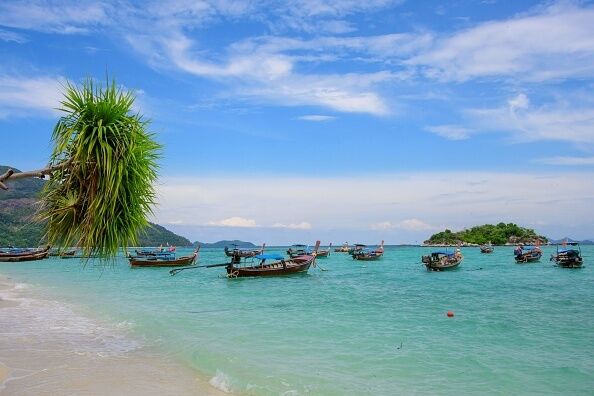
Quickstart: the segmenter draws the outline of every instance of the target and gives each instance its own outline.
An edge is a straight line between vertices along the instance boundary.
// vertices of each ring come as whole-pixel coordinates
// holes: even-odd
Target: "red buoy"
[[[454,317],[454,312],[452,311],[448,311],[447,314],[448,317]]]

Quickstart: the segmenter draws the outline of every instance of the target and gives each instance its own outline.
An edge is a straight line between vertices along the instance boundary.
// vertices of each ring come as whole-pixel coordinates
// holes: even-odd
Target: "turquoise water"
[[[554,248],[545,247],[541,263],[515,264],[511,248],[497,247],[493,255],[480,254],[478,248],[462,248],[465,260],[457,271],[430,273],[420,264],[420,256],[431,249],[414,247],[388,247],[381,262],[357,262],[338,252],[317,262],[328,271],[311,268],[308,274],[289,277],[226,279],[223,268],[188,270],[171,277],[166,269],[131,269],[123,257],[107,268],[89,263],[84,267],[76,260],[50,259],[38,262],[0,264],[0,273],[32,286],[32,292],[76,306],[80,313],[115,323],[128,323],[128,334],[214,379],[213,383],[241,394],[266,395],[292,395],[497,394],[592,394],[594,390],[594,247],[584,246],[585,268],[573,270],[555,267],[547,260]],[[200,259],[201,264],[227,261],[221,249],[203,249]],[[448,310],[455,312],[455,318],[445,316]]]

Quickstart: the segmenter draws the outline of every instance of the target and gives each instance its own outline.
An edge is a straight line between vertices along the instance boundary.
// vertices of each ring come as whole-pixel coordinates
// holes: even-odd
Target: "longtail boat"
[[[242,258],[253,257],[260,254],[263,254],[265,247],[264,243],[261,248],[257,249],[244,249],[238,248],[237,244],[233,244],[234,248],[230,249],[226,246],[224,249],[225,255],[228,257],[233,257],[237,256]]]
[[[481,253],[486,254],[492,253],[494,252],[494,248],[492,247],[491,243],[487,244],[484,244],[479,246],[480,250]]]
[[[48,256],[50,247],[49,246],[44,249],[33,249],[25,251],[20,251],[16,253],[7,253],[9,252],[0,253],[0,262],[22,262],[29,261],[40,260]]]
[[[374,249],[364,248],[353,252],[352,255],[353,259],[357,260],[366,261],[372,261],[380,259],[383,255],[384,251],[384,242],[382,239],[380,246]]]
[[[228,278],[251,277],[274,276],[280,276],[301,273],[306,273],[311,265],[315,266],[316,254],[319,247],[320,241],[317,241],[314,251],[310,254],[298,256],[288,259],[279,254],[262,254],[249,258],[233,257],[230,263],[204,265],[205,266],[194,266],[170,270],[170,274],[173,275],[185,269],[202,268],[225,267]],[[260,260],[255,265],[253,260]],[[271,262],[267,260],[276,260]]]
[[[292,258],[305,255],[309,255],[313,254],[311,248],[307,245],[299,244],[295,244],[290,247],[286,252],[289,256],[290,257]]]
[[[339,248],[335,248],[334,251],[335,252],[348,253],[350,248],[349,247],[348,242],[345,242],[344,245]]]
[[[355,244],[354,246],[349,248],[348,251],[348,253],[352,255],[354,253],[360,250],[362,250],[366,248],[368,246],[364,244]]]
[[[448,251],[437,251],[433,252],[429,255],[422,256],[422,262],[426,267],[428,271],[441,271],[452,270],[458,267],[463,260],[463,257],[460,250],[456,248],[456,252],[453,253]]]
[[[332,245],[332,243],[330,243],[328,247],[328,249],[321,249],[317,251],[316,257],[320,258],[324,258],[329,257],[331,251]]]
[[[565,240],[561,246],[557,245],[556,254],[551,255],[550,261],[554,261],[556,265],[565,268],[578,268],[582,267],[583,263],[583,259],[581,255],[581,248],[577,242],[567,242]]]
[[[199,252],[200,246],[190,255],[177,258],[176,259],[174,251],[167,255],[141,256],[133,256],[129,255],[128,257],[131,267],[177,267],[190,265],[195,262]]]
[[[514,251],[515,261],[518,263],[523,263],[538,262],[542,256],[542,252],[539,246],[530,247],[532,246],[518,246]]]

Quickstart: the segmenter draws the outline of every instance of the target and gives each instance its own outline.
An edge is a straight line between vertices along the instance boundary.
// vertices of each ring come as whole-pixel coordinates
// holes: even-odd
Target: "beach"
[[[127,338],[116,327],[111,328],[93,319],[80,316],[66,305],[57,302],[37,299],[31,296],[30,287],[0,275],[0,394],[7,395],[137,395],[224,395],[209,384],[207,379],[199,377],[196,372],[144,346],[136,340]]]

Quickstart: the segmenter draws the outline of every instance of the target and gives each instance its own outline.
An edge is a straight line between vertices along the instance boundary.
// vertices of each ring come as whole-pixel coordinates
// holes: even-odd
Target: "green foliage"
[[[438,244],[442,243],[449,244],[455,244],[459,242],[475,244],[485,244],[489,242],[497,245],[501,245],[510,242],[531,242],[537,239],[546,242],[547,238],[537,235],[533,229],[524,228],[512,223],[500,223],[496,225],[487,224],[481,226],[477,226],[454,233],[449,230],[434,234],[425,242],[429,244]]]
[[[119,88],[112,82],[103,87],[96,87],[90,79],[79,87],[68,83],[60,109],[66,114],[58,121],[53,133],[54,148],[50,162],[52,166],[65,162],[69,165],[55,172],[43,190],[40,218],[47,221],[47,241],[53,246],[81,246],[86,255],[97,254],[103,257],[113,257],[120,247],[137,244],[137,235],[148,223],[147,219],[154,201],[154,187],[160,148],[147,131],[147,122],[139,115],[133,113],[134,94]]]
[[[11,183],[9,191],[0,192],[0,247],[12,246],[19,247],[36,247],[44,244],[43,238],[45,227],[45,222],[35,221],[35,213],[39,203],[38,197],[46,182],[38,179],[24,179]],[[168,244],[178,246],[190,246],[191,242],[187,239],[172,232],[157,224],[150,223],[138,233],[138,246],[156,246]],[[0,166],[0,173],[4,173],[9,167]]]

